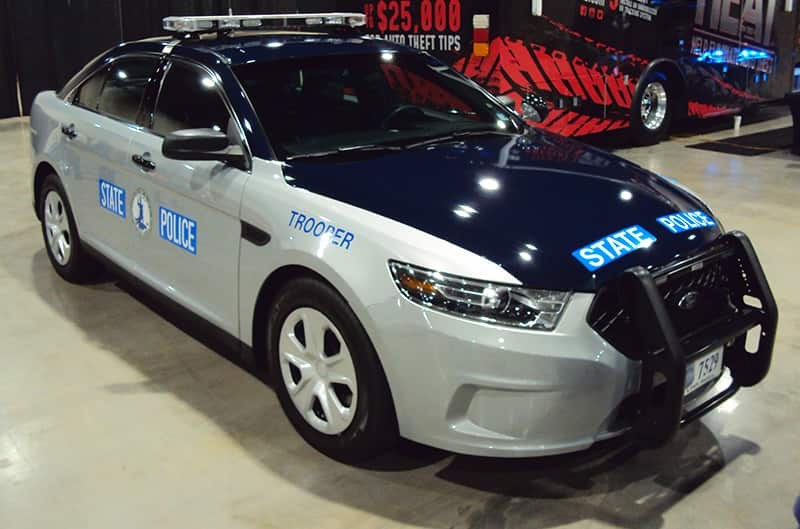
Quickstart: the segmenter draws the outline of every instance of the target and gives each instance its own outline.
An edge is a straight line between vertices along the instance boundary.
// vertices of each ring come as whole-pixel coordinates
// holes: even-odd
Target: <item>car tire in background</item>
[[[391,448],[398,438],[397,422],[388,383],[372,343],[354,313],[342,297],[326,283],[312,277],[302,277],[290,281],[277,294],[267,322],[266,337],[268,365],[281,406],[292,424],[305,440],[321,452],[339,461],[353,463],[370,459]]]
[[[68,198],[57,176],[51,173],[46,176],[39,191],[38,204],[42,233],[48,257],[53,267],[62,278],[73,283],[83,283],[95,279],[100,271],[100,266],[85,250],[81,242]]]
[[[631,140],[638,145],[655,145],[666,138],[672,121],[675,105],[675,100],[673,96],[669,78],[661,72],[652,72],[641,82],[632,102],[630,119],[631,133]]]

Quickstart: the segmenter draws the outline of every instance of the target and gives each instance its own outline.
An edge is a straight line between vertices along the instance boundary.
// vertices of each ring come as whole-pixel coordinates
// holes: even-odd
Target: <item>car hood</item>
[[[656,219],[680,212],[703,212],[710,221],[711,214],[700,200],[678,186],[623,159],[572,140],[536,130],[523,135],[488,135],[389,152],[347,153],[315,159],[299,159],[286,163],[285,174],[292,185],[362,208],[441,238],[497,263],[529,287],[591,292],[632,266],[659,267],[718,238],[720,226],[707,226],[674,233]],[[595,269],[590,265],[612,259],[579,260],[579,250],[607,237],[636,226],[633,235],[648,233],[656,240],[627,254],[616,245],[590,250],[587,255],[601,250],[616,258]],[[620,239],[623,247],[636,240],[633,236]]]

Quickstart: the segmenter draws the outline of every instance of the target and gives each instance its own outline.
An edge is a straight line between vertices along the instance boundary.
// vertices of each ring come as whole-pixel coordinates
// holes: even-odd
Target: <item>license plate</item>
[[[694,361],[687,366],[685,384],[684,396],[688,395],[708,382],[716,379],[722,374],[723,366],[723,349],[720,348]]]

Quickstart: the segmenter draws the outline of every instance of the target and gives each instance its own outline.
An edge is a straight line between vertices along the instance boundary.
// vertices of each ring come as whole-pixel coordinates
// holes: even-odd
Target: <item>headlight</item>
[[[546,331],[553,330],[570,297],[570,292],[530,289],[514,286],[495,284],[453,276],[390,260],[389,267],[396,284],[401,293],[410,300],[427,307],[471,319],[508,326]]]

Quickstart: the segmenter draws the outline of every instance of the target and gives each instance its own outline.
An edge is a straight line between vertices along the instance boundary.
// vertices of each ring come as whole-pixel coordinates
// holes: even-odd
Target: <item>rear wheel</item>
[[[666,138],[672,119],[674,103],[672,97],[668,78],[662,74],[657,72],[648,76],[642,84],[632,103],[631,110],[631,129],[633,142],[640,145],[651,145],[659,142]]]
[[[397,439],[396,420],[388,384],[373,346],[355,315],[345,301],[327,284],[312,278],[300,278],[290,282],[278,294],[267,325],[268,363],[281,406],[295,428],[307,442],[325,454],[340,461],[355,462],[370,459],[391,447]]]
[[[76,283],[81,283],[94,279],[98,274],[100,267],[86,252],[81,243],[76,227],[70,204],[60,182],[54,173],[46,176],[41,188],[38,201],[43,237],[49,260],[56,271],[65,280]]]

